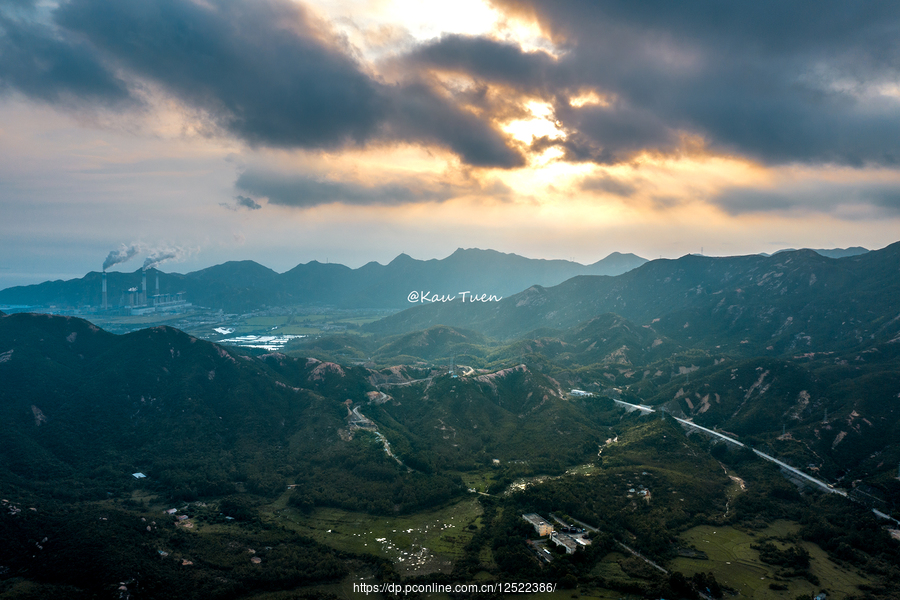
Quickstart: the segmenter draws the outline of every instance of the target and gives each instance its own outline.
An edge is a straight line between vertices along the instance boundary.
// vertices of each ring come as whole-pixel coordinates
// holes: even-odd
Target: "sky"
[[[631,252],[650,259],[702,252],[714,256],[772,252],[784,248],[883,247],[900,239],[900,4],[894,2],[794,1],[724,2],[507,0],[436,2],[401,0],[306,2],[281,0],[0,0],[0,288],[75,277],[103,268],[132,271],[152,262],[165,271],[188,272],[232,260],[254,260],[279,272],[313,260],[358,267],[372,260],[385,264],[402,252],[418,259],[444,258],[458,248],[488,248],[534,258],[571,259],[588,265],[613,252]]]

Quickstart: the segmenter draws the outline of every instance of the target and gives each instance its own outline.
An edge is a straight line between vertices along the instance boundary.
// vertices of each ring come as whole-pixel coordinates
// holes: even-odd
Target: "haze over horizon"
[[[158,250],[150,250],[143,244],[135,244],[130,246],[122,245],[109,253],[100,268],[81,274],[74,275],[71,279],[79,279],[91,272],[111,272],[132,273],[153,268],[163,272],[186,274],[190,272],[203,270],[217,265],[204,265],[192,270],[178,268],[188,263],[183,249],[172,249],[165,253]],[[335,261],[311,259],[305,263],[300,263],[281,270],[271,269],[279,273],[284,273],[299,265],[317,262],[327,264],[340,264],[354,270],[361,268],[365,264],[377,263],[385,266],[406,257],[418,262],[443,261],[461,253],[465,255],[471,252],[498,252],[492,249],[468,248],[458,248],[445,257],[415,258],[404,252],[384,262],[372,261],[356,266],[344,265]],[[534,259],[538,260],[561,261],[573,264],[580,264],[586,267],[610,259],[616,263],[616,254],[621,257],[636,256],[632,254],[614,252],[591,263],[578,263],[569,259]],[[237,259],[220,264],[231,262],[255,262],[263,267],[272,268],[267,265],[251,259]],[[521,256],[514,253],[499,253],[508,256]],[[141,253],[146,253],[147,257],[142,262]],[[169,268],[162,269],[163,265]],[[521,257],[528,259],[532,257]]]
[[[785,248],[883,247],[897,240],[900,227],[900,6],[888,2],[853,6],[835,2],[704,4],[692,11],[671,3],[553,2],[538,0],[467,0],[448,6],[404,1],[136,0],[5,1],[0,9],[0,289],[99,271],[111,251],[139,249],[120,269],[131,271],[150,259],[168,271],[188,272],[231,260],[253,260],[280,272],[315,259],[358,267],[372,260],[384,264],[403,252],[417,259],[444,258],[460,247],[490,249],[529,257],[593,263],[616,251],[646,258],[769,253]]]
[[[151,268],[161,272],[186,274],[207,269],[218,265],[201,265],[194,269],[179,268],[189,263],[175,250],[159,259],[160,252],[152,249],[142,262],[139,258],[139,252],[147,252],[147,248],[138,244],[130,246],[122,246],[110,252],[100,269],[92,269],[87,272],[61,276],[54,279],[46,279],[16,283],[6,286],[0,285],[0,291],[14,287],[29,286],[49,281],[70,280],[79,280],[93,272],[104,271],[108,272],[133,273]],[[500,253],[509,256],[517,256],[531,260],[540,260],[557,261],[589,267],[594,264],[605,265],[605,269],[615,269],[618,262],[617,258],[636,257],[648,261],[653,260],[630,253],[613,252],[592,263],[582,263],[569,259],[535,259],[511,253]],[[447,256],[418,259],[406,253],[399,254],[392,259],[382,262],[369,260],[367,264],[376,263],[386,266],[405,256],[419,262],[446,261],[458,253],[477,252],[498,252],[492,249],[468,248],[459,248]],[[824,255],[836,258],[877,250],[858,247],[827,249],[812,249]],[[277,273],[283,274],[302,264],[318,262],[328,264],[340,264],[354,270],[360,269],[364,264],[353,266],[326,260],[311,259],[305,263],[299,263],[280,270],[271,269]],[[272,268],[267,265],[251,259],[235,259],[221,264],[232,262],[255,262],[266,268]],[[773,253],[798,250],[795,248],[783,248]],[[621,272],[627,272],[635,267],[627,267]],[[768,253],[755,253],[760,255],[772,256]],[[606,263],[606,259],[611,259],[613,264]],[[161,263],[172,261],[167,266]],[[4,279],[0,275],[0,283]]]

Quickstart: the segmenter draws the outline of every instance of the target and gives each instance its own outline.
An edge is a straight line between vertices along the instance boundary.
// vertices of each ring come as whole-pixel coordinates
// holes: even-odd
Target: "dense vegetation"
[[[877,598],[895,597],[900,549],[870,509],[897,514],[900,498],[896,469],[900,459],[900,348],[897,318],[876,298],[864,316],[846,290],[859,273],[881,273],[890,288],[893,276],[882,255],[840,264],[799,253],[778,258],[747,257],[725,265],[699,257],[647,266],[615,283],[580,278],[552,291],[534,287],[514,302],[525,310],[505,312],[498,302],[495,324],[475,330],[438,324],[419,331],[387,330],[389,318],[379,334],[306,338],[290,346],[286,354],[241,355],[162,326],[117,337],[75,318],[0,314],[0,540],[0,597],[96,597],[125,592],[135,598],[204,597],[320,597],[316,584],[363,576],[377,582],[398,580],[390,562],[322,545],[283,526],[329,511],[382,519],[445,508],[473,490],[483,512],[466,530],[448,573],[427,575],[427,581],[552,581],[567,589],[605,588],[654,597],[719,597],[730,593],[719,572],[673,569],[679,558],[704,556],[683,536],[707,526],[753,533],[752,558],[776,573],[769,591],[785,594],[796,582],[828,588],[817,566],[824,558],[866,580],[854,589]],[[591,527],[591,545],[570,556],[555,552],[548,564],[529,543],[538,536],[520,516],[530,511]],[[671,418],[627,412],[612,399],[648,405],[734,435],[749,446],[741,449],[686,432]],[[748,448],[758,448],[848,491],[848,497],[821,495],[793,483]],[[821,310],[815,285],[835,290],[835,306]],[[762,534],[779,521],[795,524],[791,534]],[[161,510],[171,505],[197,527],[189,528]],[[661,292],[660,298],[635,297],[639,282]],[[595,309],[621,296],[621,315]],[[485,336],[506,326],[502,340]]]
[[[258,521],[246,526],[237,524],[224,526],[214,533],[199,535],[177,525],[174,517],[167,515],[143,516],[120,506],[87,504],[77,505],[38,501],[38,510],[23,506],[23,512],[12,514],[7,504],[0,514],[0,564],[4,565],[0,579],[0,596],[7,598],[53,597],[70,598],[126,597],[187,599],[202,598],[234,598],[264,591],[288,590],[317,583],[340,580],[352,569],[363,572],[379,573],[390,566],[369,555],[354,556],[325,547],[311,540]],[[219,507],[209,508],[204,505],[185,508],[198,523],[218,515]],[[118,595],[123,585],[128,594]]]
[[[192,501],[245,490],[265,496],[280,494],[287,484],[315,479],[313,498],[322,505],[347,505],[347,490],[369,490],[374,485],[406,490],[405,500],[395,509],[395,502],[368,505],[369,510],[409,510],[442,502],[463,490],[460,481],[442,473],[411,473],[389,460],[366,439],[343,440],[338,433],[347,427],[348,401],[363,400],[370,387],[362,370],[272,355],[255,359],[233,356],[225,350],[166,327],[113,337],[80,320],[21,314],[3,317],[0,344],[14,348],[10,360],[0,365],[0,415],[0,474],[8,484],[60,500],[96,500],[144,489],[174,500]],[[133,479],[135,471],[147,475],[146,479]]]

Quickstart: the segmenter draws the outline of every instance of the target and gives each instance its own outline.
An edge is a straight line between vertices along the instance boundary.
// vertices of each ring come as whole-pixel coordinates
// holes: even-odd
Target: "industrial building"
[[[522,517],[533,526],[540,537],[548,536],[552,543],[563,548],[567,554],[573,554],[580,547],[585,547],[591,544],[584,529],[566,525],[565,523],[554,516],[554,518],[563,526],[560,531],[556,531],[553,526],[539,515],[535,513],[522,514]]]
[[[107,279],[106,271],[102,272],[101,309],[105,312],[109,311],[126,315],[142,315],[158,313],[182,313],[193,306],[186,301],[184,292],[160,294],[159,273],[155,272],[155,294],[148,296],[147,285],[147,269],[142,272],[141,288],[131,287],[121,295],[119,306],[115,308],[110,307],[108,298]]]
[[[523,518],[534,526],[535,530],[541,537],[553,534],[553,526],[551,525],[539,515],[535,513],[523,514]]]
[[[554,532],[551,535],[550,540],[555,544],[564,548],[567,554],[574,554],[578,547],[578,544],[575,539],[566,534]]]

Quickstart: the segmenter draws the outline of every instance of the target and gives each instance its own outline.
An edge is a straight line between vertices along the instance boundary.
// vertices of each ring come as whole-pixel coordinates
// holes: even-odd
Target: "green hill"
[[[108,492],[126,493],[138,486],[173,499],[193,500],[246,489],[262,495],[278,494],[301,472],[307,472],[312,457],[323,464],[321,503],[336,503],[338,481],[362,490],[372,483],[366,473],[341,468],[348,461],[388,469],[379,476],[396,486],[440,488],[443,495],[429,501],[438,503],[460,491],[462,485],[445,475],[414,476],[385,456],[365,435],[347,442],[339,433],[347,427],[348,404],[364,400],[370,388],[365,370],[280,355],[239,356],[165,326],[116,337],[78,319],[25,314],[0,317],[0,378],[5,382],[0,391],[0,478],[22,488],[57,499],[105,498]],[[418,507],[415,500],[400,504],[403,511]],[[146,473],[146,480],[136,481],[131,473]]]
[[[828,590],[839,568],[856,573],[844,588],[888,598],[900,551],[867,509],[895,510],[900,494],[894,475],[900,454],[895,407],[900,390],[900,349],[887,320],[873,340],[853,352],[831,350],[757,356],[662,333],[661,321],[642,324],[604,312],[565,329],[532,329],[520,339],[502,343],[474,331],[444,325],[383,338],[342,335],[302,340],[291,352],[313,351],[341,358],[341,362],[278,353],[244,356],[164,326],[115,336],[80,319],[32,314],[0,315],[0,539],[0,596],[96,598],[122,593],[145,598],[319,598],[340,581],[396,582],[397,575],[385,560],[335,549],[378,552],[350,539],[370,523],[403,553],[411,549],[412,538],[392,523],[411,523],[428,508],[428,520],[447,530],[430,541],[454,552],[449,572],[430,576],[452,582],[538,580],[659,597],[689,597],[735,571],[728,565],[688,577],[676,569],[676,556],[702,557],[704,549],[687,547],[683,536],[699,527],[726,528],[751,538],[754,531],[792,527],[792,538],[762,538],[741,568],[805,557],[807,562],[776,571],[778,590],[801,589],[820,577]],[[626,412],[611,397],[654,405],[739,436],[743,441],[848,489],[855,502],[803,492],[752,453],[685,432],[673,419]],[[520,514],[533,511],[595,526],[591,546],[542,564],[525,538],[535,536]],[[435,516],[467,504],[466,529]],[[665,566],[665,575],[625,549],[622,544]],[[568,394],[577,385],[595,395]],[[177,507],[182,521],[161,511]]]
[[[756,256],[714,258],[691,255],[675,260],[655,260],[618,277],[578,276],[552,288],[535,286],[501,301],[476,305],[469,304],[439,303],[409,309],[366,326],[372,333],[395,334],[428,328],[439,324],[470,329],[494,338],[513,340],[540,328],[567,329],[604,313],[614,313],[687,347],[718,347],[747,355],[769,351],[778,353],[847,350],[871,341],[888,341],[900,333],[900,325],[893,300],[900,291],[900,272],[895,268],[900,259],[900,242],[880,250],[838,259],[826,258],[812,251],[783,252],[770,257]]]

